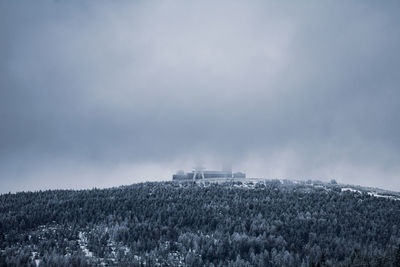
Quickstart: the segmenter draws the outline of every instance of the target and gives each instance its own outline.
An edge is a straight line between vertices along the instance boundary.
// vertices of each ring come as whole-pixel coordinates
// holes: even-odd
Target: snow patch
[[[351,188],[341,188],[341,190],[342,192],[347,191],[359,193],[361,194],[361,192],[362,191]]]
[[[87,258],[88,257],[93,257],[93,253],[88,250],[87,247],[87,238],[83,232],[79,232],[79,238],[78,242],[81,249]]]
[[[379,198],[391,199],[396,200],[400,200],[400,198],[394,196],[380,195],[378,193],[374,192],[367,192],[368,195]]]
[[[387,195],[381,195],[375,192],[365,192],[369,195],[378,198],[383,198],[387,199],[400,200],[400,197],[393,196]],[[361,194],[362,192],[359,190],[358,190],[351,188],[341,188],[341,191],[347,191],[359,193]]]

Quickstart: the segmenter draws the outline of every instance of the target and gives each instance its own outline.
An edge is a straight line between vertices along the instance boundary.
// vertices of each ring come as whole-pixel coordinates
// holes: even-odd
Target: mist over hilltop
[[[56,188],[79,188],[104,187],[148,180],[167,180],[178,169],[190,169],[199,163],[211,169],[219,169],[228,160],[236,170],[244,170],[249,177],[338,180],[339,182],[380,187],[400,191],[399,175],[400,171],[399,82],[398,70],[400,39],[399,3],[395,1],[380,3],[365,1],[291,3],[256,1],[249,2],[229,1],[191,3],[184,1],[128,1],[114,2],[42,1],[33,3],[26,1],[0,1],[0,8],[0,154],[0,192]]]

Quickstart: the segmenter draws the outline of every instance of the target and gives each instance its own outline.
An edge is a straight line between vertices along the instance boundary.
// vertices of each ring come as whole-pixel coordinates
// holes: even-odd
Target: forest
[[[0,266],[221,266],[400,266],[400,195],[390,194],[377,196],[362,188],[345,190],[344,186],[333,183],[321,183],[317,185],[309,182],[295,183],[288,181],[266,180],[258,182],[225,182],[221,183],[201,182],[150,182],[106,189],[76,190],[54,190],[0,194]]]

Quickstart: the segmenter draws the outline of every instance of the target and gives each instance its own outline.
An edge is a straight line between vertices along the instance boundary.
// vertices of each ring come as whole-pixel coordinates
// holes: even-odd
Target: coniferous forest
[[[377,195],[361,188],[348,190],[337,183],[322,184],[282,182],[277,179],[259,182],[191,183],[163,182],[145,183],[108,189],[76,190],[56,190],[0,195],[0,266],[94,266],[98,265],[115,266],[400,266],[400,197],[394,193]]]

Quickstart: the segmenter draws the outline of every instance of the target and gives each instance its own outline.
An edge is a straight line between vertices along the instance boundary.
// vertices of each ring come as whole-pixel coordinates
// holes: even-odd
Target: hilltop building
[[[246,178],[246,174],[242,172],[239,172],[233,173],[232,170],[212,171],[206,171],[202,168],[196,168],[191,172],[186,173],[182,171],[178,171],[177,173],[172,176],[173,180],[191,180],[208,179],[229,178]]]

